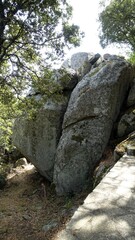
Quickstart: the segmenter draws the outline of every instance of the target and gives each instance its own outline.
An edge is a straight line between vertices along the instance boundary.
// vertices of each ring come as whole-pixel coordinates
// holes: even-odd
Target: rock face
[[[61,133],[61,125],[63,118],[64,113],[65,111],[66,103],[56,104],[49,102],[45,104],[44,108],[40,110],[37,116],[34,120],[18,119],[15,123],[14,128],[13,141],[16,146],[25,157],[31,162],[32,162],[41,174],[51,181],[53,180],[53,176],[54,158],[57,146]]]
[[[127,101],[127,104],[129,107],[135,104],[135,78],[132,84],[132,86],[129,93]]]
[[[71,56],[71,58],[67,59],[62,65],[61,67],[66,69],[70,69],[74,70],[77,74],[80,80],[81,79],[91,70],[93,64],[94,65],[100,57],[100,54],[96,54],[84,52],[78,52],[80,53],[76,53]]]
[[[118,137],[121,137],[125,136],[130,133],[134,131],[135,131],[135,107],[132,108],[122,115],[122,116],[118,124],[117,133]]]
[[[129,64],[122,59],[117,59],[119,60],[109,62],[95,74],[92,77],[90,72],[81,80],[73,91],[64,117],[63,128],[63,132],[57,149],[54,172],[54,181],[56,185],[57,194],[64,194],[81,190],[88,179],[92,178],[92,173],[94,167],[101,157],[104,150],[108,142],[111,132],[113,124],[119,114],[120,108],[128,90],[131,79],[129,79],[130,73],[130,69]]]
[[[29,161],[33,163],[40,173],[51,181],[55,183],[57,193],[60,195],[78,192],[87,184],[92,188],[92,177],[94,168],[100,159],[109,140],[113,125],[117,118],[123,103],[127,97],[128,92],[135,75],[133,70],[130,64],[122,58],[115,56],[108,55],[102,60],[99,54],[92,54],[83,52],[83,53],[74,54],[72,57],[64,62],[61,69],[55,71],[53,78],[56,83],[60,86],[64,99],[60,102],[54,102],[49,100],[39,112],[34,120],[20,119],[16,121],[14,126],[13,141],[16,146],[20,151]]]
[[[54,70],[54,74],[51,76],[54,81],[63,92],[62,99],[59,101],[54,101],[50,99],[46,102],[44,106],[38,113],[34,120],[28,120],[25,118],[17,119],[14,125],[13,133],[13,142],[22,154],[33,164],[34,164],[38,171],[50,181],[53,181],[53,172],[55,155],[57,146],[61,135],[62,129],[62,123],[65,111],[67,106],[68,100],[72,90],[76,85],[78,81],[78,78],[75,71],[71,69],[64,70],[60,69],[58,70]],[[31,89],[27,97],[35,96],[35,99],[38,101],[41,97],[40,93],[35,90],[36,89]]]

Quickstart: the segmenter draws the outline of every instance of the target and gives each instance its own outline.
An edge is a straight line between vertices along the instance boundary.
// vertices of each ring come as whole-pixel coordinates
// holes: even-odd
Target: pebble
[[[52,221],[42,227],[42,230],[45,232],[47,232],[52,229],[58,226],[58,222],[55,220]]]

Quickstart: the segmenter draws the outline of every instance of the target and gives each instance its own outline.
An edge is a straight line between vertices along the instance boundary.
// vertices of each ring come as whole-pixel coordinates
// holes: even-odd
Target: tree
[[[78,26],[69,24],[69,20],[72,14],[72,7],[68,4],[66,0],[0,0],[0,95],[0,106],[2,110],[0,116],[0,127],[6,129],[6,123],[10,124],[8,120],[16,116],[16,114],[24,110],[26,106],[32,107],[28,103],[28,99],[24,99],[23,94],[29,88],[35,86],[44,92],[44,94],[49,95],[55,91],[52,81],[50,84],[50,77],[51,73],[50,68],[50,64],[54,59],[63,56],[65,47],[76,46],[80,45],[81,34]],[[31,105],[33,100],[31,97]],[[10,115],[12,110],[12,116]]]
[[[0,82],[1,86],[5,85],[12,86],[17,95],[23,89],[25,89],[26,83],[29,84],[35,78],[40,78],[44,71],[42,71],[45,67],[48,59],[54,56],[62,56],[65,45],[71,44],[77,46],[80,42],[79,30],[78,26],[74,25],[69,25],[68,21],[72,13],[72,9],[65,0],[19,0],[0,0]],[[40,50],[44,47],[46,49],[44,63]],[[37,63],[38,68],[35,67]],[[37,69],[39,70],[37,75]]]
[[[99,16],[99,20],[101,24],[101,31],[99,36],[100,38],[100,42],[102,47],[106,47],[108,45],[112,43],[127,44],[131,47],[132,51],[135,51],[135,1],[133,0],[112,0],[108,6],[101,12]]]

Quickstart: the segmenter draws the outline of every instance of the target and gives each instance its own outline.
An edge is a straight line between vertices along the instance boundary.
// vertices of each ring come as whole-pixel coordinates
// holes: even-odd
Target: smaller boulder
[[[106,61],[110,61],[121,60],[119,59],[124,60],[125,58],[123,56],[113,55],[107,53],[103,55],[103,60]]]
[[[90,62],[91,65],[94,65],[98,60],[101,56],[98,52],[97,54],[96,54],[91,58],[89,62]]]
[[[112,55],[107,53],[103,55],[103,59],[104,61],[108,61],[110,58],[111,56]]]
[[[129,153],[128,148],[130,151],[131,147],[129,146],[135,146],[135,132],[133,132],[127,137],[129,138],[127,138],[121,142],[115,147],[114,152],[114,161],[118,161],[124,154]]]
[[[71,57],[64,61],[64,62],[61,67],[67,69],[73,69],[77,74],[80,80],[89,72],[92,66],[92,63],[91,65],[90,61],[95,55],[92,53],[82,52],[78,52],[80,53],[76,53],[71,56]]]
[[[26,158],[22,158],[18,159],[15,163],[15,167],[23,166],[27,164],[27,162]]]
[[[134,108],[130,109],[130,111],[128,110],[129,111],[125,113],[121,118],[118,124],[117,132],[117,136],[120,137],[126,136],[128,134],[134,131],[135,129],[135,108]]]

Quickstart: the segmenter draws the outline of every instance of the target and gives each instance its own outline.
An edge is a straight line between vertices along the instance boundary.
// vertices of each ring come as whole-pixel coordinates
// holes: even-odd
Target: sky
[[[104,53],[117,54],[125,56],[127,55],[125,51],[125,47],[123,48],[111,46],[107,47],[103,50],[99,42],[98,32],[99,24],[97,20],[98,19],[98,15],[101,10],[101,8],[99,8],[99,4],[100,0],[69,0],[70,5],[73,7],[73,13],[72,22],[75,24],[79,25],[81,30],[85,32],[85,37],[82,42],[80,47],[79,48],[75,48],[69,51],[67,55],[67,56],[71,56],[74,53],[82,51],[97,53],[104,54]],[[109,3],[109,0],[105,0],[108,1]]]

